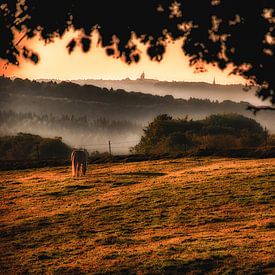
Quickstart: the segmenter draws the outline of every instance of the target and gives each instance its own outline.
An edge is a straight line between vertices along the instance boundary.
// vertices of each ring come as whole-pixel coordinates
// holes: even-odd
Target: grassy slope
[[[254,273],[271,273],[275,267],[271,252],[275,250],[274,237],[274,207],[275,159],[247,160],[208,158],[184,159],[140,162],[140,163],[90,165],[87,177],[74,179],[70,177],[70,167],[49,168],[20,171],[0,172],[1,183],[0,190],[1,197],[0,206],[0,272],[10,274],[27,272],[34,273],[48,272],[56,274],[106,273],[111,272],[121,274],[138,272],[152,274],[156,273],[181,274],[189,271],[193,274],[199,274],[202,270],[214,273]]]

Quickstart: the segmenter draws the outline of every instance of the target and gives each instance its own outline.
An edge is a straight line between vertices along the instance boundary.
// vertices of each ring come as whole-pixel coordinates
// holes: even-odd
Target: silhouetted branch
[[[247,110],[252,111],[254,115],[258,114],[256,113],[263,110],[275,111],[275,107],[269,106],[255,106],[249,105],[248,107],[247,105]]]

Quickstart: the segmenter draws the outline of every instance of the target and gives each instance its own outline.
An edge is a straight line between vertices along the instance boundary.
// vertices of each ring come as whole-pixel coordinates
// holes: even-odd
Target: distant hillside
[[[263,111],[254,116],[251,112],[246,110],[248,103],[244,102],[238,103],[228,100],[221,102],[195,98],[185,99],[176,99],[171,95],[162,96],[136,92],[127,92],[121,89],[117,90],[97,87],[92,85],[80,85],[69,82],[41,82],[18,79],[13,80],[1,77],[0,82],[0,108],[2,112],[0,124],[0,135],[13,134],[21,131],[48,137],[62,136],[65,142],[71,146],[83,144],[106,144],[110,140],[117,144],[117,152],[126,152],[130,146],[135,145],[141,136],[143,128],[158,115],[166,113],[176,118],[183,118],[187,116],[194,119],[201,119],[212,114],[225,113],[238,113],[254,119],[271,132],[275,133],[275,112]],[[120,142],[132,141],[122,151]],[[100,124],[95,122],[100,119]]]
[[[128,79],[120,80],[101,80],[88,79],[84,80],[75,80],[71,82],[83,85],[94,85],[100,87],[110,88],[117,89],[123,89],[127,91],[134,91],[139,92],[150,93],[156,95],[172,95],[176,98],[190,99],[190,97],[202,99],[209,99],[213,101],[218,100],[218,101],[231,100],[237,102],[245,101],[255,105],[266,105],[267,101],[263,103],[260,99],[255,96],[256,88],[251,89],[249,92],[245,92],[242,85],[227,85],[211,84],[203,82],[181,82],[175,81],[171,82],[165,81],[160,81],[152,79],[142,79],[132,80]]]

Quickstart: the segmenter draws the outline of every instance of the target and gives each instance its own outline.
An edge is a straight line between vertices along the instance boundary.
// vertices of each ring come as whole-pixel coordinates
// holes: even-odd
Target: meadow
[[[0,171],[0,274],[208,274],[272,274],[275,270],[274,252],[275,248],[275,213],[274,209],[275,193],[275,159],[239,159],[211,157],[199,157],[125,163],[89,164],[86,177],[72,178],[70,166],[9,171]]]

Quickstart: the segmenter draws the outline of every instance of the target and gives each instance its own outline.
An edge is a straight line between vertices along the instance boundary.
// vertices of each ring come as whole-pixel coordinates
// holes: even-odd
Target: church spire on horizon
[[[143,72],[140,77],[141,80],[144,80],[145,78],[145,73]]]

